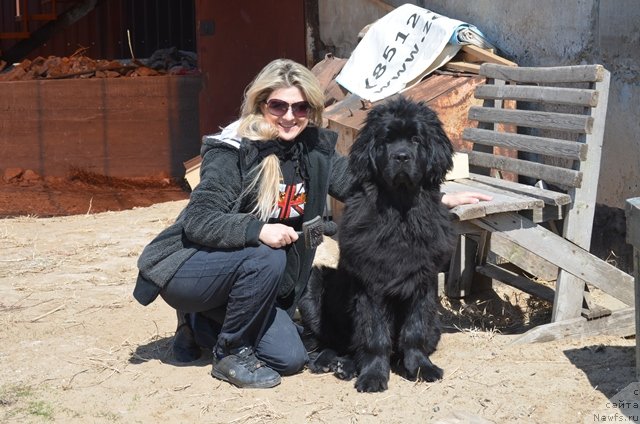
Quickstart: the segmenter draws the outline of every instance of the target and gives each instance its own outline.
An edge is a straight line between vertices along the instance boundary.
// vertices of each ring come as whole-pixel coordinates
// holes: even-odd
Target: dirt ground
[[[457,423],[511,422],[558,423],[594,422],[594,412],[605,407],[607,399],[634,381],[634,340],[608,336],[525,345],[510,344],[532,324],[549,320],[549,305],[499,286],[477,298],[462,302],[443,300],[442,317],[446,330],[433,361],[445,369],[444,379],[436,383],[413,383],[392,374],[388,390],[378,394],[357,394],[352,382],[339,381],[331,375],[312,375],[307,371],[283,379],[282,384],[271,390],[240,390],[210,377],[210,355],[187,367],[174,362],[170,351],[176,315],[161,299],[144,308],[131,297],[136,271],[136,259],[144,245],[175,218],[189,194],[167,182],[151,187],[100,187],[83,181],[42,181],[31,184],[0,184],[0,215],[9,216],[0,221],[0,422],[129,423],[166,422],[247,423],[403,423],[424,422]],[[319,251],[318,262],[335,262],[335,243],[329,239]]]

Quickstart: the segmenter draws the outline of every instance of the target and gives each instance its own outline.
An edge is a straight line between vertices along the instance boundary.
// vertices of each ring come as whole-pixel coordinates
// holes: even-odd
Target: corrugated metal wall
[[[29,58],[52,55],[61,56],[69,56],[80,48],[88,48],[85,54],[91,58],[113,59],[131,58],[126,31],[130,31],[133,50],[137,58],[149,57],[156,49],[174,47],[183,50],[196,52],[195,19],[195,11],[194,0],[109,0],[103,2],[93,11],[72,26],[57,34],[47,43],[27,56]],[[16,0],[0,0],[0,32],[20,31],[20,24],[15,20],[16,8]],[[0,40],[0,51],[6,51],[18,40]],[[70,6],[72,2],[58,1],[58,12]],[[30,0],[32,13],[38,13],[38,0]],[[34,27],[39,23],[31,22],[30,26]]]

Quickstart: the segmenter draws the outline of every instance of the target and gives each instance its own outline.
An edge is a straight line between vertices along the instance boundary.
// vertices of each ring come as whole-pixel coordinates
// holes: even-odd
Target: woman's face
[[[267,120],[278,129],[280,139],[287,141],[293,140],[305,129],[309,122],[308,116],[311,112],[311,108],[307,102],[303,94],[299,88],[293,87],[280,88],[271,92],[265,103],[260,105],[262,113]]]

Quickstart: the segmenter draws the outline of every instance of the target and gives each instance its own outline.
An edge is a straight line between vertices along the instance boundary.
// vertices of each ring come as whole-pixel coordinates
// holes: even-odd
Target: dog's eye
[[[422,144],[423,142],[422,138],[418,136],[413,136],[411,139],[412,142],[418,144]]]

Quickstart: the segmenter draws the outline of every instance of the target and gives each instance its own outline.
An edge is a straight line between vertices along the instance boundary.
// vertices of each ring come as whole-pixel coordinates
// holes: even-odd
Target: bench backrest
[[[486,77],[486,84],[476,87],[475,97],[484,100],[483,106],[470,107],[469,119],[478,121],[478,128],[465,128],[462,139],[473,144],[473,148],[469,153],[469,163],[473,170],[513,173],[532,184],[540,180],[553,189],[565,191],[570,195],[572,201],[564,215],[565,219],[563,236],[584,248],[589,249],[598,182],[610,77],[609,73],[602,65],[590,65],[551,67],[514,67],[492,64],[482,64],[479,75]],[[495,148],[508,149],[517,152],[509,157],[493,153]]]

